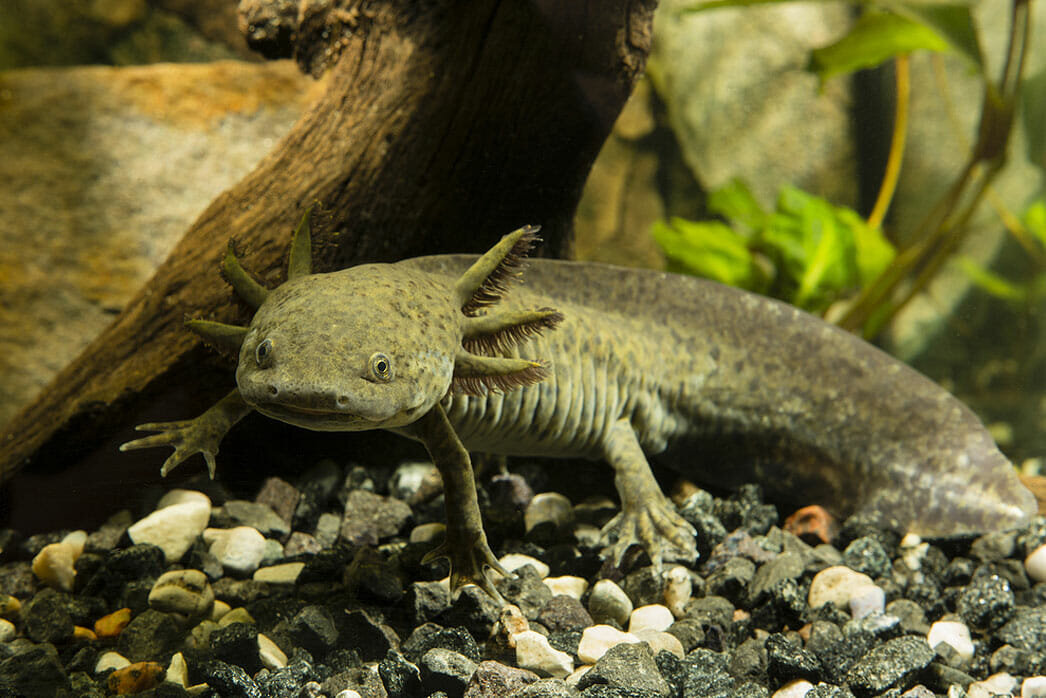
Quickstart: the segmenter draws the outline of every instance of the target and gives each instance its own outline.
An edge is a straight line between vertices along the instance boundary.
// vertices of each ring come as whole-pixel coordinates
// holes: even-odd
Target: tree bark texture
[[[35,486],[17,484],[35,472],[56,488],[55,476],[119,430],[124,436],[147,404],[206,354],[182,323],[187,316],[244,324],[250,315],[218,275],[219,262],[229,238],[236,238],[245,266],[271,287],[282,280],[288,237],[307,205],[321,201],[329,220],[314,236],[315,266],[320,271],[443,251],[482,251],[504,234],[526,222],[543,225],[544,253],[562,254],[569,243],[572,217],[587,173],[642,68],[649,48],[653,0],[430,0],[307,2],[266,37],[263,24],[250,21],[268,3],[244,0],[240,15],[249,38],[274,53],[293,52],[304,69],[317,74],[330,65],[329,89],[249,176],[218,197],[195,222],[149,282],[116,319],[49,387],[8,425],[0,440],[0,483],[8,490],[0,509],[35,505]]]

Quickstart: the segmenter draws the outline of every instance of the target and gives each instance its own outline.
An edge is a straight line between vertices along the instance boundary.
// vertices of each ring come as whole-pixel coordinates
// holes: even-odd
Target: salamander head
[[[352,431],[406,427],[434,407],[449,391],[471,394],[510,390],[540,381],[549,374],[546,362],[503,356],[508,348],[533,335],[556,326],[563,317],[551,308],[489,313],[504,293],[509,282],[521,274],[522,261],[536,239],[537,228],[527,226],[505,236],[455,281],[395,264],[369,264],[327,274],[312,274],[308,211],[292,238],[287,282],[271,291],[255,281],[241,266],[231,243],[222,265],[222,274],[244,300],[258,309],[249,327],[193,319],[186,324],[210,343],[238,353],[237,384],[245,403],[266,415],[305,428],[326,431]]]
[[[314,430],[363,430],[406,426],[433,407],[447,392],[452,382],[455,352],[461,343],[460,312],[453,305],[448,288],[431,277],[385,264],[373,264],[327,274],[308,275],[293,279],[271,292],[256,313],[241,346],[236,377],[239,390],[248,404],[269,417]]]

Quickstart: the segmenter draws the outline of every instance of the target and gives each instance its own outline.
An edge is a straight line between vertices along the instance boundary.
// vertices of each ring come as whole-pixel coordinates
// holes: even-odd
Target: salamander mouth
[[[381,420],[374,419],[361,415],[334,410],[273,403],[263,403],[255,406],[256,410],[269,417],[304,428],[319,431],[360,431],[381,428]]]

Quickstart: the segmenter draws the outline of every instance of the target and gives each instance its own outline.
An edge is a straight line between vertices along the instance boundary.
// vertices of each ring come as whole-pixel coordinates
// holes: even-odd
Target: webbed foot
[[[157,422],[142,424],[135,427],[136,431],[152,431],[157,433],[124,443],[118,449],[123,452],[154,447],[169,446],[175,450],[165,461],[161,469],[161,475],[165,476],[177,466],[196,453],[201,453],[206,460],[210,477],[214,478],[216,470],[216,457],[220,443],[230,428],[250,410],[237,390],[233,390],[220,401],[195,419],[169,422]]]
[[[656,492],[657,500],[646,502],[637,507],[627,506],[602,528],[601,537],[606,557],[616,565],[620,566],[627,550],[637,542],[649,555],[654,566],[659,568],[664,561],[691,562],[697,558],[696,533],[690,524],[672,508],[660,493]]]
[[[500,603],[504,603],[504,599],[497,591],[491,578],[485,568],[488,567],[504,576],[510,575],[500,564],[490,549],[483,533],[466,535],[461,539],[453,540],[448,529],[448,539],[425,555],[421,561],[426,564],[440,558],[447,558],[450,563],[450,585],[452,593],[468,584],[475,584]]]

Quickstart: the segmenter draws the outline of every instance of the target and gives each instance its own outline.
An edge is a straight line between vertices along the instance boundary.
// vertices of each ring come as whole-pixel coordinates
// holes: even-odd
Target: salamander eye
[[[377,352],[370,357],[370,367],[372,375],[377,379],[383,382],[389,382],[392,378],[392,366],[390,358],[385,353]]]
[[[265,339],[258,344],[255,350],[255,356],[258,366],[264,368],[271,362],[273,345],[271,339]]]

